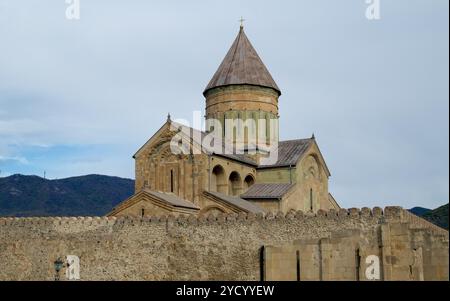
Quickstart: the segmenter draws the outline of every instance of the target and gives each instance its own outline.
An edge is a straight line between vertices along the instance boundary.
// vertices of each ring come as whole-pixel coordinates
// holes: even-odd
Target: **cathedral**
[[[316,212],[320,209],[327,210],[341,208],[328,190],[329,170],[314,137],[279,142],[278,123],[279,98],[281,91],[247,37],[241,24],[238,35],[218,69],[203,92],[206,103],[206,130],[202,131],[173,122],[169,115],[165,124],[135,153],[135,194],[115,207],[107,216],[205,215],[223,213],[253,213],[258,214],[295,211]],[[201,140],[206,140],[220,142],[219,147],[203,146]]]

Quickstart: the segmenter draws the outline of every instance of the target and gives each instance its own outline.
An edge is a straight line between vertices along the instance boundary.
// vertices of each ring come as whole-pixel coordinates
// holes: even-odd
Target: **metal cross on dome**
[[[244,26],[244,21],[246,21],[242,16],[240,20],[239,19],[240,25],[240,27],[243,28]]]

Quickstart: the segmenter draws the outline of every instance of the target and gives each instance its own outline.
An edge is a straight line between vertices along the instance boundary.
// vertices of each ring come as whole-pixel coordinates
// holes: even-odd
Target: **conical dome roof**
[[[247,37],[241,25],[239,33],[233,44],[216,72],[206,88],[204,94],[209,90],[217,87],[233,85],[240,85],[245,84],[266,87],[274,89],[281,95],[281,92],[271,75]]]

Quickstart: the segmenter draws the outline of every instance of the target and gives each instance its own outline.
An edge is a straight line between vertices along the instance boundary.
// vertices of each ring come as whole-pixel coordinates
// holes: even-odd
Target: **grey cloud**
[[[230,46],[238,30],[238,19],[244,15],[248,35],[283,92],[280,102],[282,139],[308,137],[315,132],[332,173],[330,189],[343,206],[399,204],[408,207],[415,205],[434,207],[448,200],[448,96],[448,0],[382,1],[382,20],[371,23],[364,18],[365,0],[277,1],[132,1],[82,0],[81,21],[67,21],[64,17],[64,0],[18,1],[2,1],[0,7],[0,156],[21,157],[5,146],[12,143],[57,145],[66,143],[115,145],[122,149],[94,165],[79,163],[53,169],[60,177],[95,171],[130,176],[133,172],[132,153],[158,129],[169,111],[177,118],[191,119],[192,110],[202,110],[205,102],[201,93]]]

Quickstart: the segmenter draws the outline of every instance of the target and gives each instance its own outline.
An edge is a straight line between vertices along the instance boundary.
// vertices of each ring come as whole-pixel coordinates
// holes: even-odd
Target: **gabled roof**
[[[274,89],[281,95],[281,92],[274,80],[247,37],[242,27],[241,27],[238,35],[221,64],[206,88],[204,94],[209,90],[217,87],[233,85],[241,85],[245,84],[266,87]]]
[[[249,165],[253,167],[257,167],[257,164],[255,160],[249,156],[245,154],[218,154],[214,153],[214,155],[221,157],[227,158],[228,159]]]
[[[158,131],[145,142],[133,156],[134,159],[149,145],[153,142],[153,140],[157,138],[162,133],[170,126],[169,120],[162,125]]]
[[[240,209],[246,212],[257,213],[263,213],[265,212],[262,208],[257,205],[247,201],[239,197],[226,195],[222,193],[210,191],[204,191],[204,194],[208,196],[209,195],[214,197],[222,201]]]
[[[166,208],[173,208],[174,210],[191,211],[197,211],[201,209],[194,204],[190,202],[179,197],[172,193],[167,193],[155,191],[148,189],[143,189],[129,198],[119,204],[115,207],[113,209],[107,216],[113,216],[127,208],[128,208],[144,200],[149,200],[155,203],[159,206]]]
[[[280,141],[278,144],[278,158],[277,162],[273,165],[262,165],[257,168],[265,168],[282,167],[295,166],[299,160],[312,144],[314,140],[312,137],[308,139],[301,139],[285,141]]]
[[[337,202],[334,197],[330,192],[328,195],[328,198],[330,202],[334,207],[335,210],[336,208],[336,210],[341,208]]]
[[[272,165],[260,165],[256,168],[261,169],[284,167],[295,167],[298,161],[307,153],[310,148],[316,146],[319,159],[322,163],[328,176],[331,176],[331,174],[319,148],[316,141],[314,136],[306,139],[302,139],[283,141],[278,142],[278,158],[276,163]]]
[[[176,207],[180,207],[192,209],[200,209],[199,207],[192,203],[188,201],[183,199],[172,193],[167,193],[149,190],[150,189],[144,189],[145,192],[155,197],[172,205]]]
[[[261,183],[259,184],[255,184],[250,187],[245,193],[241,195],[241,198],[246,199],[279,199],[283,197],[287,193],[288,193],[291,188],[295,186],[294,184],[286,183],[269,183],[265,184]]]

